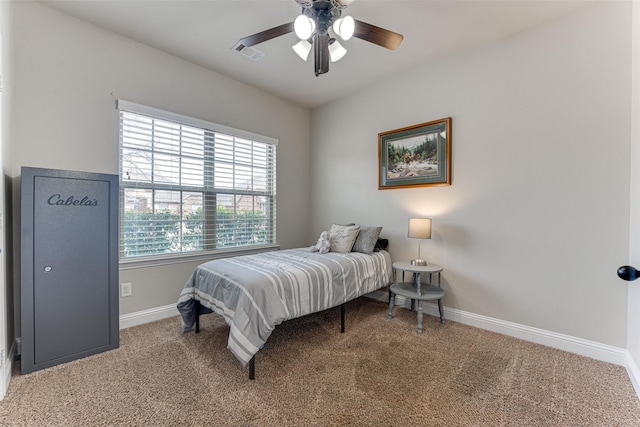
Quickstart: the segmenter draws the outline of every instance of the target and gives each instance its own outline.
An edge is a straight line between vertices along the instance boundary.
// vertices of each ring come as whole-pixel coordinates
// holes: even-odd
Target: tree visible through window
[[[275,244],[275,142],[267,138],[119,100],[120,119],[121,237],[120,251],[123,258],[167,254],[187,253],[237,247]]]

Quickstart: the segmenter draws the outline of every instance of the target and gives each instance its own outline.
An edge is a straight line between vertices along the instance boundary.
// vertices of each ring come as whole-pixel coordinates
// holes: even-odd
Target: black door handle
[[[640,271],[639,271],[635,268],[631,266],[622,266],[618,268],[617,273],[620,278],[627,281],[632,281],[637,279],[640,278]]]

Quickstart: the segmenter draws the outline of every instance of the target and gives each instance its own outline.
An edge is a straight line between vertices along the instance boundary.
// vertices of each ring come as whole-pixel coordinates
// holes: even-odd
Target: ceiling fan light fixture
[[[291,48],[295,51],[295,52],[302,60],[307,61],[310,52],[312,47],[312,45],[305,39],[306,40],[301,40]]]
[[[344,57],[347,52],[347,51],[337,40],[333,39],[333,40],[329,45],[329,53],[331,62],[336,62],[342,58]]]
[[[299,57],[306,62],[312,50],[314,54],[314,72],[316,77],[329,71],[330,63],[338,61],[348,52],[337,40],[346,41],[354,37],[390,50],[394,50],[399,47],[403,39],[403,35],[356,19],[348,15],[343,15],[344,9],[354,0],[295,0],[302,8],[302,12],[294,20],[240,39],[232,49],[238,52],[249,54],[249,48],[257,44],[294,32],[301,41],[292,47]]]
[[[294,24],[294,29],[296,36],[302,40],[308,40],[314,32],[316,28],[316,24],[314,20],[303,14],[301,14],[295,19]]]
[[[332,27],[334,32],[343,40],[346,41],[350,39],[353,35],[355,30],[355,22],[353,18],[349,15],[338,19],[334,22]]]

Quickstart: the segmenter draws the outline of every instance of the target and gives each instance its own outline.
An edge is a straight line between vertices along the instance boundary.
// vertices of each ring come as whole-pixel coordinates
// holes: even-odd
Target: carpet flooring
[[[346,332],[341,335],[339,308],[288,321],[278,326],[256,358],[256,381],[248,381],[248,367],[243,367],[226,348],[228,328],[216,314],[202,316],[200,334],[182,333],[179,316],[121,331],[121,348],[26,375],[15,372],[4,400],[0,404],[0,426],[431,426],[640,426],[640,403],[625,368],[449,321],[442,326],[434,316],[425,316],[423,335],[416,334],[415,314],[398,306],[391,321],[386,318],[386,304],[363,298],[347,303]]]

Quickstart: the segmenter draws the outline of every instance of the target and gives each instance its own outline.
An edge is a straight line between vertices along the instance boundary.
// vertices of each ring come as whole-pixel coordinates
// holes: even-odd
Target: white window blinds
[[[237,247],[250,247],[275,243],[275,208],[276,140],[266,137],[128,102],[119,100],[120,122],[120,176],[121,210],[120,250],[121,258],[187,253]]]

